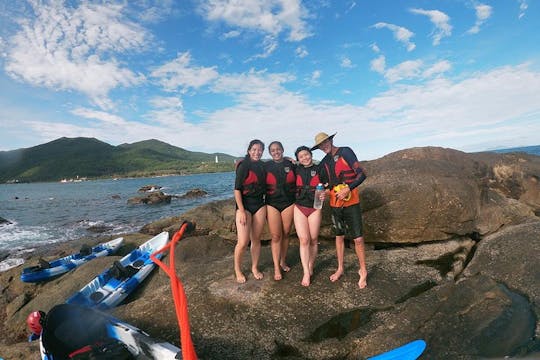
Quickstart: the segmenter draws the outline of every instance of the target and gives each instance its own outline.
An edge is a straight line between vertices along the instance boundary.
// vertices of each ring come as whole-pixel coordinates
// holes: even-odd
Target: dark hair
[[[269,145],[268,150],[270,153],[270,147],[275,144],[279,146],[283,152],[284,148],[281,142],[279,141],[272,141]]]
[[[254,139],[250,141],[247,151],[249,152],[253,146],[257,144],[261,145],[263,152],[265,147],[265,146],[263,142],[262,141],[257,139]]]
[[[295,156],[297,161],[299,160],[298,157],[298,153],[305,150],[306,151],[308,151],[312,156],[312,152],[310,148],[306,146],[301,146],[297,148],[295,152]]]

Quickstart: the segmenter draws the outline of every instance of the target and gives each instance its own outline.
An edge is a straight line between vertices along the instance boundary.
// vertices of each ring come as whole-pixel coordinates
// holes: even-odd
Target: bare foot
[[[264,276],[262,272],[261,272],[256,269],[252,269],[252,271],[253,275],[256,280],[260,280],[263,279],[263,275]]]
[[[236,272],[236,279],[237,283],[240,283],[241,284],[246,282],[246,278],[244,274],[240,272]]]
[[[360,277],[358,284],[359,288],[362,289],[366,288],[367,286],[367,271],[365,272],[359,271],[358,273]]]
[[[281,263],[280,265],[282,269],[284,272],[288,272],[290,271],[290,267],[285,263]]]
[[[305,274],[303,277],[302,282],[301,280],[301,285],[305,287],[311,286],[310,285],[310,276],[309,274]]]
[[[340,278],[343,274],[343,271],[341,270],[337,270],[335,273],[330,276],[330,280],[331,282],[335,282],[340,279]]]
[[[282,280],[282,275],[279,269],[280,268],[276,269],[275,268],[274,279],[276,281]]]

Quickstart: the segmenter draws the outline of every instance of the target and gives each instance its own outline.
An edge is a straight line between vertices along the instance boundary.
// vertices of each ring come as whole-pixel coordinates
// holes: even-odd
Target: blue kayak
[[[120,261],[115,261],[111,267],[97,276],[85,286],[68,299],[65,303],[72,304],[76,304],[99,309],[109,309],[115,307],[129,295],[150,273],[155,267],[155,263],[151,260],[150,255],[165,246],[169,240],[169,236],[168,232],[164,232],[152,238],[125,256]]]
[[[81,248],[80,252],[70,255],[48,262],[40,258],[39,266],[35,266],[24,268],[21,274],[21,280],[24,282],[37,282],[44,281],[65,273],[95,258],[110,255],[114,253],[119,249],[123,242],[123,238],[121,237],[92,247],[84,246]]]
[[[42,360],[61,360],[75,358],[94,359],[144,359],[167,360],[181,359],[181,349],[169,343],[152,338],[142,330],[101,311],[87,307],[70,304],[59,304],[52,308],[46,316],[40,338],[40,352]]]
[[[369,358],[366,360],[416,360],[423,352],[426,347],[426,344],[424,340],[415,340],[411,342],[399,347],[384,353]]]

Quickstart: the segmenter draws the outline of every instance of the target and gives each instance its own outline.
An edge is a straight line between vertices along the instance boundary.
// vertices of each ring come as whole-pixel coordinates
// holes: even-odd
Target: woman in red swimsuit
[[[318,250],[318,238],[322,216],[322,210],[313,208],[314,197],[315,189],[318,183],[326,183],[325,179],[321,177],[325,175],[320,167],[312,162],[312,151],[307,146],[301,146],[296,150],[295,155],[299,163],[296,170],[296,181],[297,191],[294,209],[294,222],[296,231],[300,244],[300,256],[304,274],[301,283],[304,286],[309,286],[313,275],[314,263]]]
[[[264,198],[266,190],[266,173],[262,161],[260,160],[264,150],[264,143],[257,139],[250,141],[246,157],[237,165],[234,193],[236,204],[236,224],[238,241],[235,247],[234,258],[234,267],[236,279],[238,283],[246,283],[246,278],[242,271],[241,261],[244,253],[251,240],[252,273],[255,279],[259,280],[263,278],[263,273],[258,270],[258,266],[261,248],[260,238],[266,219],[266,206],[264,202]]]

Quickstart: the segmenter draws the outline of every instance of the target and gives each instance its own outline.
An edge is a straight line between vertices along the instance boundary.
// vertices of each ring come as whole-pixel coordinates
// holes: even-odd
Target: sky
[[[221,152],[236,156],[245,155],[250,140],[281,141],[289,157],[299,145],[312,146],[317,132],[336,133],[334,145],[352,147],[360,160],[371,160],[402,149],[435,145],[470,152],[540,144],[540,2],[531,0],[334,0],[230,0],[24,1],[0,0],[0,151],[31,147],[62,137],[93,137],[115,146],[154,138],[191,151]],[[313,157],[320,159],[324,155],[316,150]]]

